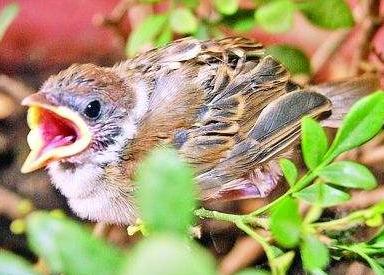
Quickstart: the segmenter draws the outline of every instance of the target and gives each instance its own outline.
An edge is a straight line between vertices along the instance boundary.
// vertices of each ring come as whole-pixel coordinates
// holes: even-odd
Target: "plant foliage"
[[[383,274],[384,233],[383,226],[384,201],[369,208],[351,213],[344,217],[329,221],[321,221],[321,216],[324,208],[342,203],[350,199],[347,188],[362,189],[373,189],[376,185],[376,180],[368,169],[357,163],[333,160],[339,153],[357,146],[367,141],[376,135],[383,125],[384,93],[379,91],[363,99],[354,105],[339,130],[333,143],[329,146],[327,138],[318,123],[309,118],[302,119],[302,147],[309,171],[299,178],[298,170],[291,161],[284,159],[279,161],[290,187],[288,191],[270,204],[247,215],[228,214],[202,209],[195,210],[197,193],[192,170],[180,160],[175,150],[168,148],[157,149],[150,153],[139,169],[137,177],[137,195],[142,221],[136,228],[149,235],[126,253],[96,238],[86,229],[72,220],[45,212],[36,212],[29,215],[26,220],[27,235],[30,248],[46,263],[52,273],[79,274],[216,274],[214,262],[210,254],[189,237],[189,229],[194,223],[194,214],[202,218],[210,218],[232,222],[261,244],[267,255],[271,274],[287,274],[298,249],[304,269],[314,274],[323,274],[334,257],[358,257],[367,263],[378,274]],[[373,239],[358,243],[353,243],[333,239],[331,232],[344,231],[360,225],[366,225],[381,228]],[[19,257],[3,250],[0,254],[0,272],[16,274],[37,274],[31,265]],[[268,231],[277,242],[278,247],[272,246],[266,238],[258,234],[254,227],[259,227]],[[269,270],[247,269],[238,274],[269,274]],[[304,215],[298,210],[301,200],[311,205],[309,212]],[[353,136],[343,135],[348,130]],[[311,148],[318,146],[318,142],[322,143],[321,148]],[[313,157],[307,154],[318,154]]]
[[[159,148],[150,153],[139,168],[136,179],[136,194],[141,220],[127,229],[130,234],[139,231],[149,236],[127,251],[123,251],[95,237],[84,227],[68,218],[45,212],[33,212],[24,221],[18,220],[20,227],[25,226],[30,249],[45,263],[51,273],[77,274],[216,274],[214,259],[190,237],[190,229],[196,222],[195,217],[215,219],[232,223],[262,245],[268,260],[270,270],[252,268],[241,271],[237,275],[287,274],[295,257],[300,257],[304,269],[312,274],[325,274],[330,262],[340,258],[357,258],[369,265],[376,274],[384,274],[384,201],[369,208],[353,212],[335,220],[322,220],[322,213],[328,207],[338,205],[350,199],[349,189],[371,190],[378,184],[371,172],[361,164],[348,161],[334,161],[337,156],[370,140],[381,131],[384,123],[384,92],[378,91],[356,103],[345,118],[332,144],[319,123],[308,117],[302,118],[301,131],[301,146],[303,158],[308,171],[303,175],[299,175],[299,170],[292,161],[285,159],[279,160],[282,172],[290,187],[284,194],[265,206],[245,215],[229,214],[197,208],[197,192],[192,169],[181,160],[173,148]],[[212,0],[213,6],[218,16],[214,19],[202,17],[197,11],[201,2],[197,0],[174,0],[165,11],[147,16],[132,32],[126,44],[126,54],[131,57],[145,48],[167,44],[176,36],[192,35],[201,39],[221,36],[221,27],[229,27],[239,33],[259,27],[268,32],[285,32],[291,29],[296,13],[301,13],[315,26],[331,30],[352,27],[354,23],[351,12],[344,0],[286,0],[256,1],[252,9],[241,9],[238,0]],[[294,74],[311,74],[310,64],[305,54],[298,49],[288,45],[273,45],[266,51],[284,64]],[[0,250],[0,274],[38,274],[31,264],[10,252]],[[335,232],[341,232],[363,225],[377,228],[377,233],[372,239],[357,243],[335,238]],[[18,5],[11,4],[0,10],[0,40],[18,12]],[[303,203],[311,206],[307,213],[301,213],[298,206]],[[144,0],[145,5],[157,5],[161,0]],[[262,236],[256,228],[268,232],[269,237]]]
[[[203,2],[198,0],[173,0],[171,5],[166,5],[162,12],[150,15],[141,22],[131,33],[126,46],[126,53],[129,58],[151,46],[157,46],[164,45],[170,42],[176,37],[191,35],[199,39],[205,39],[221,37],[223,29],[230,28],[236,33],[241,34],[258,27],[269,33],[283,33],[291,30],[295,20],[295,14],[300,13],[307,17],[308,21],[316,26],[324,29],[333,30],[352,27],[354,23],[352,13],[344,0],[305,0],[301,1],[289,0],[261,0],[253,1],[253,5],[245,8],[240,5],[240,0],[212,0],[214,11],[209,14],[214,16],[200,14],[199,9]],[[290,45],[275,45],[268,48],[267,52],[283,63],[292,74],[311,74],[310,63],[306,55],[299,49]],[[154,7],[165,2],[160,0],[141,1]]]

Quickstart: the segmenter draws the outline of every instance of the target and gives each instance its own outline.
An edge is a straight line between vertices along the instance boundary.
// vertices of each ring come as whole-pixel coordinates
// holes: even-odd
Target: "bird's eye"
[[[84,114],[88,117],[94,119],[98,118],[101,112],[101,105],[99,101],[98,100],[94,100],[90,102],[89,102],[86,107],[84,111]]]

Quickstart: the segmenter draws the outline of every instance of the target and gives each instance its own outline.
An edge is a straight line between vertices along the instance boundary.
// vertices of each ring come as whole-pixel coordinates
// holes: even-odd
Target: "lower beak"
[[[64,106],[55,106],[49,103],[43,94],[38,93],[29,96],[22,101],[22,105],[29,106],[27,118],[28,124],[31,130],[27,138],[28,143],[31,150],[21,169],[21,173],[28,173],[46,166],[50,162],[63,159],[78,154],[87,148],[91,141],[91,134],[86,123],[79,114]]]

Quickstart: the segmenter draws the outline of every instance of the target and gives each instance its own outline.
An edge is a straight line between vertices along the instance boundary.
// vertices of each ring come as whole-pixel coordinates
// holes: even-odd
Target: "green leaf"
[[[307,18],[314,24],[320,27],[333,30],[335,29],[352,27],[354,24],[353,16],[351,11],[347,4],[344,0],[312,0],[306,1],[298,2],[298,7]]]
[[[248,32],[252,30],[255,26],[254,18],[252,17],[247,17],[249,18],[245,18],[241,19],[234,23],[232,27],[234,31],[239,32]]]
[[[135,55],[142,47],[149,44],[153,44],[155,38],[160,34],[164,27],[167,22],[168,18],[166,15],[150,15],[135,29],[134,29],[129,38],[126,47],[126,52],[127,56],[131,57]]]
[[[156,40],[155,45],[156,47],[160,47],[164,46],[170,42],[172,41],[172,31],[169,26],[166,26],[162,31],[159,36]]]
[[[195,8],[199,6],[199,0],[178,0],[181,2],[187,7],[190,8]]]
[[[0,41],[1,41],[6,31],[10,25],[17,15],[19,11],[19,5],[15,3],[13,3],[5,6],[0,12]]]
[[[52,273],[74,274],[78,275],[85,274],[115,274],[119,272],[124,258],[123,253],[93,236],[77,223],[65,218],[57,218],[45,212],[35,212],[28,217],[27,222],[27,233],[29,245],[33,251],[43,259],[48,265]]]
[[[267,48],[266,52],[271,55],[280,62],[293,74],[310,74],[311,72],[310,62],[306,55],[299,49],[288,45],[274,45]]]
[[[217,10],[221,13],[226,15],[230,15],[234,14],[238,10],[238,6],[239,6],[238,0],[214,0],[214,4]]]
[[[184,8],[178,8],[174,10],[173,10],[170,15],[170,25],[172,30],[177,33],[184,34],[190,34],[196,32],[196,31],[198,27],[198,21],[197,19],[190,9]]]
[[[235,274],[238,275],[270,275],[271,273],[269,271],[261,269],[257,269],[247,268],[242,270]]]
[[[33,269],[32,265],[30,264],[22,258],[18,256],[7,251],[3,250],[0,249],[0,274],[21,275],[35,275],[37,274]]]
[[[296,181],[298,176],[298,172],[296,167],[294,163],[287,159],[280,159],[279,162],[279,164],[283,173],[285,178],[291,187],[292,186],[294,185]]]
[[[349,112],[344,119],[340,129],[339,129],[328,153],[331,157],[335,157],[341,153],[359,146],[374,137],[381,129],[384,123],[384,92],[379,91],[360,100],[354,104]]]
[[[328,265],[329,261],[329,252],[327,247],[315,237],[311,235],[307,235],[303,240],[300,247],[301,255],[302,260],[304,268],[308,270],[323,269]]]
[[[256,24],[254,16],[254,11],[252,10],[247,10],[239,9],[235,14],[228,16],[224,16],[221,21],[221,23],[227,26],[237,32],[247,32],[251,30],[255,27]]]
[[[294,18],[293,16],[295,11],[295,7],[294,3],[289,0],[274,0],[276,1],[271,1],[262,6],[255,11],[255,19],[258,25],[266,31],[272,33],[279,33],[288,31],[292,27]]]
[[[315,270],[311,270],[310,273],[312,275],[327,275],[327,273],[320,269],[313,269]]]
[[[383,266],[379,264],[379,262],[371,258],[369,258],[371,260],[368,260],[368,257],[367,259],[366,259],[370,266],[374,272],[375,274],[380,275],[384,274],[384,268]]]
[[[369,241],[369,245],[372,247],[377,248],[384,249],[384,229],[382,229],[373,239]],[[383,252],[384,254],[384,251]]]
[[[383,215],[381,214],[378,214],[374,215],[370,218],[366,219],[365,224],[370,227],[377,227],[383,224],[384,218],[383,220]]]
[[[349,200],[350,196],[349,194],[339,190],[326,184],[320,183],[316,183],[309,186],[294,194],[293,196],[303,200],[310,204],[317,205],[321,207],[327,207],[334,206]]]
[[[198,27],[198,28],[194,34],[194,38],[195,37],[200,40],[205,40],[209,39],[210,35],[209,34],[209,30],[207,26],[203,24],[200,24]]]
[[[137,175],[137,186],[139,186],[137,193],[137,198],[142,219],[149,232],[170,232],[187,236],[189,226],[193,224],[194,218],[193,211],[197,204],[197,193],[192,170],[180,159],[175,150],[167,148],[157,149],[150,153],[139,168]]]
[[[352,188],[356,188],[360,189],[369,190],[375,188],[377,185],[376,179],[369,170],[364,166],[360,164],[349,161],[340,161],[338,162],[332,163],[325,167],[320,170],[318,174],[324,181],[332,183],[341,186]]]
[[[322,161],[325,154],[328,148],[328,144],[327,137],[323,129],[318,122],[313,119],[309,117],[303,117],[301,124],[302,133],[301,138],[301,144],[302,152],[305,164],[310,170],[314,170]]]
[[[298,208],[298,204],[296,200],[289,198],[287,198],[280,202],[277,206],[272,213],[271,218],[271,229],[272,233],[275,238],[281,245],[289,248],[293,247],[298,243],[300,236],[300,232],[302,220]]]
[[[215,266],[212,258],[207,251],[204,250],[199,246],[192,242],[187,242],[172,235],[153,235],[136,245],[126,258],[126,266],[122,274],[133,275],[154,275],[177,275],[181,274],[186,275],[197,275],[195,274],[207,275],[216,274],[215,270]]]

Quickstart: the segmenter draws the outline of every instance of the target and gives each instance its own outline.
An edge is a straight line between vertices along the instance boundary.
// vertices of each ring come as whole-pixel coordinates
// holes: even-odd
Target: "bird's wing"
[[[147,53],[136,58],[131,65],[156,79],[158,85],[171,79],[175,80],[157,91],[154,89],[153,98],[157,98],[159,94],[164,94],[164,87],[167,100],[152,100],[157,103],[151,107],[146,120],[142,122],[142,127],[148,129],[140,132],[154,132],[167,128],[166,139],[176,147],[184,158],[196,168],[197,176],[204,198],[216,197],[225,190],[235,189],[249,181],[239,180],[247,177],[256,167],[271,160],[298,137],[300,120],[304,115],[317,116],[330,110],[330,103],[327,98],[317,93],[300,90],[299,86],[290,82],[287,70],[270,56],[265,53],[261,45],[243,38],[231,38],[201,42],[191,38],[177,41],[167,47]],[[143,134],[138,136],[136,143],[140,143],[139,139],[145,139],[149,135]],[[162,78],[158,75],[168,75]]]
[[[203,194],[206,198],[225,196],[234,189],[238,190],[242,188],[246,188],[251,192],[256,192],[255,194],[249,193],[241,193],[245,197],[260,196],[260,190],[256,188],[249,188],[250,185],[263,184],[257,181],[266,176],[254,177],[253,171],[260,165],[267,164],[296,140],[300,132],[300,121],[303,116],[318,117],[322,114],[327,113],[331,108],[330,101],[325,97],[317,93],[304,90],[295,92],[288,93],[269,103],[262,111],[258,117],[253,127],[244,140],[236,144],[226,158],[219,163],[215,168],[199,175],[198,179],[201,185]],[[272,185],[274,179],[270,179]],[[266,173],[273,172],[267,170]]]

